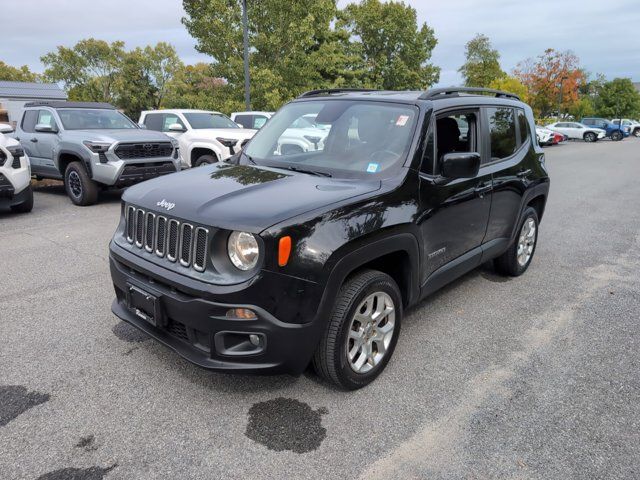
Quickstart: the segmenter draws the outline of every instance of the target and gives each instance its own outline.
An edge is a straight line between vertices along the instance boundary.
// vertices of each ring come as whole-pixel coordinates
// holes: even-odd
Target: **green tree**
[[[627,78],[615,78],[614,80],[605,82],[599,90],[595,99],[595,108],[598,116],[609,118],[634,118],[640,116],[640,92],[637,91],[632,81]]]
[[[347,29],[349,44],[347,50],[353,58],[359,60],[359,70],[363,71],[363,82],[365,87],[389,89],[426,89],[439,80],[440,69],[428,62],[437,43],[433,29],[426,24],[418,25],[416,10],[402,2],[382,2],[378,0],[364,0],[360,3],[349,4],[339,15],[338,26]]]
[[[527,104],[529,100],[529,93],[527,88],[518,78],[506,75],[500,78],[494,79],[487,87],[489,88],[506,91],[517,95]]]
[[[45,76],[48,80],[55,82],[62,82],[65,86],[71,99],[111,102],[114,97],[116,81],[125,58],[124,42],[117,41],[110,44],[105,41],[91,38],[80,41],[71,48],[59,46],[55,52],[51,52],[43,56],[41,60],[46,67]]]
[[[9,81],[32,82],[37,82],[40,80],[40,76],[33,72],[31,72],[28,66],[24,65],[20,67],[14,67],[9,65],[2,61],[0,61],[0,81]]]
[[[500,56],[497,50],[493,48],[490,39],[486,36],[478,33],[474,38],[467,43],[465,52],[466,58],[466,62],[460,67],[459,71],[463,77],[467,87],[481,87],[485,88],[489,87],[491,83],[507,75],[501,68],[499,61]]]

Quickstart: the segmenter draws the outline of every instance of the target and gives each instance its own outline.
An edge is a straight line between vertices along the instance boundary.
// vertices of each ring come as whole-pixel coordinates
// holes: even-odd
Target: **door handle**
[[[487,185],[480,186],[475,188],[474,191],[479,197],[483,197],[486,193],[490,192],[493,188],[491,184]]]
[[[527,169],[527,170],[522,171],[516,174],[520,178],[524,178],[528,176],[528,175],[532,173],[532,171],[531,169]]]
[[[31,138],[30,141],[34,143],[37,143],[38,141],[38,139],[36,138]]]

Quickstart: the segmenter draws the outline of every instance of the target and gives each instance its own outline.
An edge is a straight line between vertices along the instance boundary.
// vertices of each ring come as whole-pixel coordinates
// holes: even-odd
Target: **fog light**
[[[257,319],[257,315],[252,310],[244,308],[236,308],[226,311],[226,317],[229,318],[239,319],[246,320],[253,320]]]
[[[249,337],[250,343],[255,346],[259,346],[260,344],[260,338],[259,336],[255,334],[250,334]]]

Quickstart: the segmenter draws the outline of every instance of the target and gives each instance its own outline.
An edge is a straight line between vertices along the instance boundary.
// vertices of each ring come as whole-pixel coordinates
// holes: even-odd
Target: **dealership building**
[[[67,95],[57,84],[5,81],[0,81],[0,123],[11,123],[14,127],[19,120],[21,112],[25,103],[33,101],[44,101],[67,100]]]

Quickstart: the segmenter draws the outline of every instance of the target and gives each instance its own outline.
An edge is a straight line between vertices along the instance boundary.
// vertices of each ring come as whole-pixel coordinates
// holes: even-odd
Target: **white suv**
[[[140,125],[148,129],[162,132],[176,139],[179,143],[183,167],[193,167],[225,160],[240,150],[244,144],[255,134],[256,130],[243,128],[221,113],[213,111],[179,109],[164,110],[142,111],[139,121]]]
[[[33,192],[30,185],[31,175],[29,160],[19,142],[3,134],[13,132],[13,128],[5,124],[0,124],[0,208],[8,207],[13,211],[17,213],[26,213],[31,211],[33,207]]]

